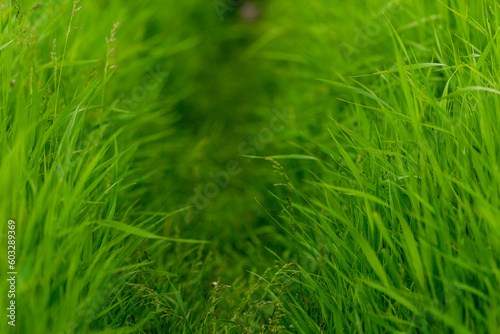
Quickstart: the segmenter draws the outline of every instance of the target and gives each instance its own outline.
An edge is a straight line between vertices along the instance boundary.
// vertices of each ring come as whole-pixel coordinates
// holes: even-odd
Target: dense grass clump
[[[0,299],[3,310],[9,305],[7,241],[9,219],[16,221],[16,327],[0,321],[1,333],[496,333],[500,331],[500,151],[499,141],[500,5],[495,1],[446,0],[438,2],[409,0],[333,1],[151,1],[147,2],[56,0],[46,2],[10,1],[0,4],[0,230],[2,238]]]

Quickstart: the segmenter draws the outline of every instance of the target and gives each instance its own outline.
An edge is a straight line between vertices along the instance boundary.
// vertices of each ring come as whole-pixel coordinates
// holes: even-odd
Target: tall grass
[[[139,3],[55,0],[45,3],[11,1],[0,6],[0,187],[1,240],[7,240],[8,219],[16,220],[17,261],[16,328],[0,321],[1,333],[410,333],[497,333],[500,329],[500,247],[499,151],[498,142],[500,95],[497,74],[500,68],[498,3],[449,0],[440,2],[398,1],[310,1],[258,3],[262,11],[254,21],[243,18],[236,7],[221,20],[212,3],[199,1]],[[196,195],[230,161],[238,161],[241,172],[202,208],[196,206]],[[273,139],[260,146],[253,141],[269,126],[274,110],[287,110],[290,116],[283,131],[273,133]],[[8,286],[2,278],[0,303],[6,306]],[[1,273],[7,272],[7,252],[1,251]]]
[[[290,292],[284,304],[288,320],[298,332],[348,332],[493,333],[499,330],[499,227],[499,162],[497,133],[500,125],[496,111],[500,102],[496,72],[498,68],[498,4],[456,2],[424,5],[406,2],[401,19],[418,16],[404,25],[388,22],[384,31],[388,38],[386,45],[394,64],[355,75],[321,76],[320,81],[334,88],[345,109],[343,113],[332,113],[328,128],[330,139],[317,144],[323,153],[318,156],[318,166],[310,169],[310,176],[287,185],[289,197],[281,199],[288,232],[299,248],[295,282],[303,290]]]

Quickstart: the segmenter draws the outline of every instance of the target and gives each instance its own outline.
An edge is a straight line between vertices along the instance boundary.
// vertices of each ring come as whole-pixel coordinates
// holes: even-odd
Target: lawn
[[[11,0],[0,1],[0,303],[3,310],[0,333],[44,334],[103,333],[500,333],[500,28],[500,3],[496,1],[338,0],[187,0],[183,1]]]

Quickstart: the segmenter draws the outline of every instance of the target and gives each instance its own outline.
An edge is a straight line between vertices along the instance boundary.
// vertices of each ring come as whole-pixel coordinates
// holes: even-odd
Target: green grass
[[[9,305],[7,242],[9,218],[16,221],[16,327],[9,326],[4,312],[0,333],[498,333],[500,329],[500,147],[499,142],[500,4],[492,0],[394,1],[260,1],[260,16],[254,21],[244,20],[236,3],[189,0],[181,2],[153,0],[146,3],[51,0],[38,6],[36,1],[3,1],[0,8],[0,231],[2,238],[0,299],[3,310]]]

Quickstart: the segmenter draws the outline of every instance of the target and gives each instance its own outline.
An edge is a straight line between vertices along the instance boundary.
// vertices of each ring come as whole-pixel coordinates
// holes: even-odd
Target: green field
[[[14,0],[0,1],[0,310],[0,333],[44,334],[101,333],[180,333],[184,334],[271,333],[500,333],[500,2],[493,0],[308,0],[187,0],[181,1]]]

